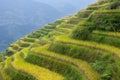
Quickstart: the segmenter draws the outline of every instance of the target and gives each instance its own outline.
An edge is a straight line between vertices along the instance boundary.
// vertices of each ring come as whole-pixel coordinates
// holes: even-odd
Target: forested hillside
[[[2,53],[1,57],[0,58],[1,59],[0,66],[0,80],[119,80],[120,78],[120,24],[120,1],[118,0],[99,0],[97,3],[89,5],[87,8],[82,10],[75,14],[58,20],[53,23],[49,24],[45,26],[41,29],[39,29],[32,33],[25,36],[19,40],[12,44],[7,48],[6,52]]]

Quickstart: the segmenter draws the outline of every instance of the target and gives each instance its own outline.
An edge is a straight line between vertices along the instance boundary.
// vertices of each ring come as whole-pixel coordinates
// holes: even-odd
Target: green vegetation
[[[120,78],[120,24],[120,1],[118,0],[99,0],[97,3],[90,5],[85,9],[78,12],[77,14],[69,16],[65,18],[61,19],[58,20],[53,23],[45,25],[43,28],[37,30],[32,33],[27,35],[9,46],[5,53],[4,52],[0,53],[0,80],[119,80]]]
[[[37,54],[29,54],[27,58],[26,57],[26,61],[31,63],[37,65],[47,68],[54,72],[56,72],[64,76],[65,76],[65,80],[81,80],[82,76],[81,75],[76,69],[75,67],[70,65],[63,62],[48,58],[49,57],[39,56],[35,55]]]
[[[120,2],[116,1],[114,2],[107,8],[112,9],[120,9]]]
[[[5,53],[1,52],[0,55],[0,62],[4,61],[5,57],[4,58]]]
[[[89,21],[93,22],[95,27],[97,28],[95,29],[108,31],[112,31],[116,32],[117,30],[117,33],[120,29],[119,30],[120,22],[119,18],[120,20],[120,14],[119,16],[120,12],[119,10],[102,10],[98,11],[93,12],[93,14],[89,17],[88,21]]]
[[[120,33],[119,32],[115,32],[103,31],[94,30],[93,33],[96,34],[107,36],[109,36],[119,38],[120,37]]]
[[[78,18],[86,18],[94,11],[90,10],[84,10],[82,11],[81,11],[77,14]]]
[[[83,73],[84,73],[87,78],[91,80],[100,80],[99,75],[93,70],[89,64],[84,61],[72,58],[62,55],[56,54],[57,53],[47,51],[46,49],[48,49],[48,45],[46,46],[45,46],[41,48],[34,48],[33,47],[32,52],[40,55],[46,56],[50,58],[53,58],[60,61],[64,61],[65,62],[73,65],[76,66],[77,69]],[[92,76],[95,75],[94,77]]]
[[[113,37],[109,36],[100,35],[96,34],[93,34],[89,35],[89,36],[87,40],[92,41],[99,42],[97,43],[102,43],[114,46],[119,47],[120,47],[119,43],[120,45],[120,39],[118,38]]]
[[[109,54],[109,53],[98,50],[93,49],[82,46],[78,46],[65,43],[64,44],[62,43],[57,42],[52,44],[51,45],[49,48],[49,50],[57,53],[69,56],[75,58],[84,60],[92,64],[90,65],[93,66],[94,69],[99,73],[100,73],[102,78],[108,79],[112,78],[117,79],[111,76],[113,75],[117,76],[119,76],[118,74],[120,73],[119,70],[120,67],[115,67],[113,66],[117,65],[116,66],[118,65],[119,66],[120,62],[119,64],[115,62],[115,59],[117,58],[111,57],[113,56]],[[106,77],[108,76],[104,76],[104,77],[102,76],[106,74],[109,74],[109,78]],[[118,72],[114,72],[114,70],[118,70]],[[100,68],[98,67],[99,65],[100,67]]]
[[[20,70],[29,74],[33,75],[37,80],[42,80],[40,79],[45,80],[57,80],[55,79],[59,80],[63,80],[63,77],[59,75],[54,72],[52,72],[47,69],[40,67],[34,65],[26,62],[24,61],[23,56],[24,58],[26,54],[27,55],[27,51],[25,55],[24,53],[17,53],[14,55],[15,61],[14,59],[13,66],[18,70]],[[57,78],[54,78],[55,77]]]
[[[30,80],[37,80],[35,78],[30,75],[20,72],[16,70],[11,66],[9,68],[4,71],[6,71],[6,75],[7,73],[11,78],[11,80],[27,80],[25,79]],[[14,75],[13,76],[13,74],[14,74]],[[19,77],[19,78],[18,79],[18,77]]]
[[[11,57],[7,59],[5,63],[1,63],[1,67],[0,68],[2,76],[1,74],[1,76],[2,80],[27,80],[25,79],[32,80],[36,80],[33,76],[25,73],[17,70],[13,67],[11,63],[13,59],[13,57],[12,59]],[[2,75],[2,73],[3,73],[3,74]],[[13,74],[14,74],[14,75],[13,76]],[[18,77],[19,77],[19,78],[18,79]]]

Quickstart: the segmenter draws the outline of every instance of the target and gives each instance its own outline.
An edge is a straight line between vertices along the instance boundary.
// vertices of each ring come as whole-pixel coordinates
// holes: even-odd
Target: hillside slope
[[[99,0],[97,3],[90,5],[85,9],[78,12],[78,13],[56,21],[56,22],[49,24],[45,26],[41,29],[39,29],[32,33],[27,35],[9,46],[7,50],[1,55],[0,72],[0,80],[119,80],[120,78],[120,26],[120,1],[118,0]]]

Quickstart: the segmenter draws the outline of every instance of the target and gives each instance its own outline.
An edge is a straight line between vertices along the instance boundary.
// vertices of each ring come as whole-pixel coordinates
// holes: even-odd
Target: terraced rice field
[[[36,31],[32,33],[27,35],[9,46],[4,57],[5,59],[4,61],[0,63],[0,80],[119,80],[120,78],[120,31],[119,33],[120,27],[119,29],[120,23],[120,5],[118,5],[119,1],[120,0],[110,0],[112,1],[104,0],[99,0],[98,2],[89,6],[88,7],[88,8],[78,12],[77,14],[58,20],[55,22],[47,25],[43,28]]]

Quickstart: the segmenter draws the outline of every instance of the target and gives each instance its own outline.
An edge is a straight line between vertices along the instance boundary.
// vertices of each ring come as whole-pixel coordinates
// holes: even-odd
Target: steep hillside
[[[56,22],[49,24],[45,26],[41,29],[39,29],[32,33],[25,36],[19,40],[9,46],[6,52],[3,53],[0,58],[1,58],[0,69],[0,80],[119,80],[120,78],[120,26],[120,1],[118,0],[99,0],[97,3],[90,5],[85,9],[78,12],[78,13],[56,21]]]

